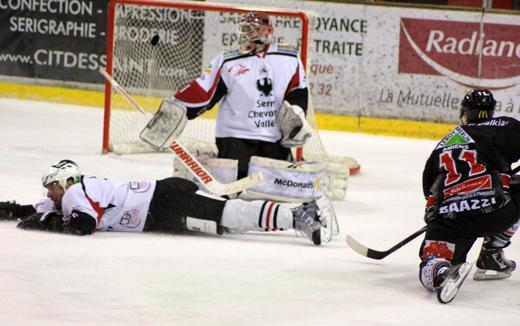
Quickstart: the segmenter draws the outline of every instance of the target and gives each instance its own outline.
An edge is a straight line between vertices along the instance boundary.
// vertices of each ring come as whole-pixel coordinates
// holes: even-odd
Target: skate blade
[[[481,269],[477,269],[473,276],[473,279],[477,281],[490,280],[496,280],[509,278],[512,274],[511,272],[503,272],[488,270]]]
[[[322,197],[316,201],[319,208],[320,219],[320,223],[322,227],[322,231],[321,240],[324,242],[331,242],[333,238],[339,234],[339,226],[335,212],[329,199],[325,197]]]
[[[445,304],[450,303],[454,299],[458,292],[462,284],[471,271],[473,264],[471,263],[463,263],[451,271],[450,272],[445,281],[441,286],[437,293],[437,298],[439,302]]]

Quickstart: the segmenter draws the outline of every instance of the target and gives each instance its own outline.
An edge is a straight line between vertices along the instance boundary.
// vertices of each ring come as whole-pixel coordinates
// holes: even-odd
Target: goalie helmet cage
[[[107,42],[107,59],[106,70],[139,104],[143,109],[153,114],[158,108],[162,98],[172,96],[177,89],[186,85],[203,71],[214,57],[227,46],[238,46],[237,24],[241,15],[253,10],[268,13],[275,28],[275,37],[297,47],[305,68],[309,60],[308,56],[309,40],[309,18],[305,12],[275,8],[258,8],[202,2],[160,1],[154,0],[111,0],[108,7]],[[103,153],[113,152],[122,154],[154,151],[148,145],[139,139],[139,133],[149,120],[146,116],[137,112],[107,83],[105,89],[105,101],[103,139]],[[196,119],[189,121],[179,140],[194,154],[213,156],[217,153],[215,142],[215,108]],[[335,158],[327,154],[320,139],[311,100],[307,119],[314,128],[313,135],[303,149],[306,159],[318,159],[346,164],[352,170],[353,163],[358,164],[349,158]],[[297,156],[301,157],[301,148]]]

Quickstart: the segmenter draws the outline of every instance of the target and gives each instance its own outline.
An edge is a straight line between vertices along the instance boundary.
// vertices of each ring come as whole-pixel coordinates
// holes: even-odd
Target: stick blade
[[[361,255],[366,257],[368,253],[368,248],[360,243],[352,237],[349,235],[346,236],[346,241],[349,246],[356,252]]]
[[[351,236],[347,234],[346,239],[346,241],[349,246],[356,252],[359,254],[368,258],[379,260],[382,259],[388,255],[388,253],[386,252],[382,252],[371,249],[367,247],[360,243]]]

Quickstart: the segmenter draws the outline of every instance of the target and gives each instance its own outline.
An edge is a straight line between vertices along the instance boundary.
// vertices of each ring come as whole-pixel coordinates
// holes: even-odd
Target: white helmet
[[[81,173],[77,164],[71,160],[66,159],[58,162],[52,165],[42,176],[42,183],[44,187],[45,187],[55,182],[59,185],[65,190],[67,189],[66,185],[68,180],[72,178],[73,183],[78,183],[80,179]]]

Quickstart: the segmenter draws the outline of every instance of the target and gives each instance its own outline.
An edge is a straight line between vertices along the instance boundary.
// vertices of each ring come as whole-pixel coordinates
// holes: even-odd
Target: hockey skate
[[[318,207],[318,213],[321,226],[322,234],[322,239],[326,242],[330,242],[335,235],[336,237],[339,233],[339,226],[335,212],[331,202],[327,197],[323,196],[315,201]]]
[[[502,248],[487,248],[483,247],[480,253],[476,264],[477,270],[473,276],[473,280],[492,280],[509,278],[516,267],[516,263],[512,260],[506,259],[503,252]]]
[[[445,304],[450,303],[454,299],[458,292],[464,281],[471,271],[473,264],[471,263],[463,263],[458,265],[450,267],[446,272],[439,276],[443,277],[444,279],[442,283],[437,290],[437,298],[439,302]]]
[[[293,216],[293,225],[294,229],[305,237],[309,239],[316,245],[321,245],[321,226],[318,213],[318,208],[314,201],[310,203],[305,203],[292,209],[291,209]]]
[[[339,228],[334,210],[331,203],[325,196],[315,201],[308,203],[304,203],[301,205],[292,209],[294,229],[312,241],[316,245],[320,245],[322,241],[329,242],[331,241],[333,237],[339,233]]]

